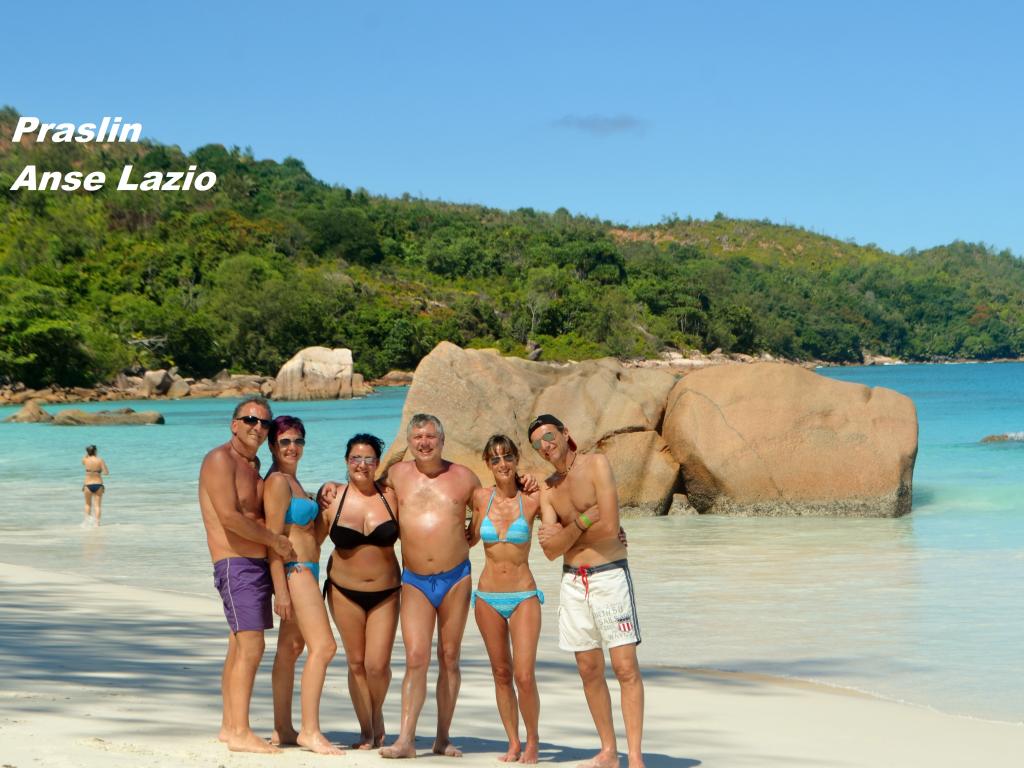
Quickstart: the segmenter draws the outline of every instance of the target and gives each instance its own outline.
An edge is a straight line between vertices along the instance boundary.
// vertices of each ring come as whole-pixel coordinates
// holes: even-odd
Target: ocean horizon
[[[817,372],[830,378],[892,388],[911,397],[917,405],[920,429],[912,514],[898,519],[687,517],[626,519],[644,639],[639,650],[643,665],[697,667],[804,679],[965,716],[1013,722],[1024,722],[1024,687],[1019,656],[1024,620],[1024,511],[1023,441],[981,444],[985,435],[1024,432],[1024,363],[830,367]],[[196,498],[199,461],[210,448],[227,440],[232,399],[121,402],[115,405],[162,411],[168,423],[145,427],[58,427],[41,424],[0,424],[0,533],[4,542],[2,561],[216,599]],[[343,444],[356,431],[371,431],[390,442],[399,429],[406,388],[395,388],[358,400],[274,404],[276,412],[298,414],[307,424],[309,445],[298,476],[308,490],[344,475]],[[82,529],[81,458],[87,443],[95,443],[111,468],[101,529]],[[548,593],[541,643],[554,643],[558,571],[534,546],[531,561],[540,586]],[[114,407],[108,402],[67,406],[96,411]],[[0,420],[19,408],[2,407]]]

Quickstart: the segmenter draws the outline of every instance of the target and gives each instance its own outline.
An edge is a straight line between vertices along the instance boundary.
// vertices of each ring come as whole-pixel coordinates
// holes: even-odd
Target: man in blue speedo
[[[400,538],[403,563],[401,610],[401,626],[406,655],[406,671],[402,686],[402,718],[397,740],[379,752],[387,758],[415,758],[415,730],[425,700],[427,671],[430,660],[435,621],[438,625],[437,731],[432,751],[437,754],[460,757],[461,751],[450,741],[450,728],[461,682],[460,661],[461,644],[468,615],[471,590],[469,550],[466,534],[466,510],[480,482],[469,468],[443,459],[444,433],[440,420],[429,414],[415,414],[408,425],[407,440],[412,459],[390,466],[383,481],[395,490],[399,503]]]

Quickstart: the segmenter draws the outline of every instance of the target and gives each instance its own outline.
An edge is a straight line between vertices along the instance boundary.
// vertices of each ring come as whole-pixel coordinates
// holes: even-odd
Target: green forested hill
[[[793,358],[856,361],[867,351],[913,359],[951,357],[992,358],[1024,355],[1024,262],[1008,253],[965,243],[898,255],[763,221],[672,219],[650,227],[630,229],[565,212],[505,211],[409,198],[391,199],[325,184],[313,178],[299,160],[259,161],[248,152],[211,145],[186,155],[177,148],[153,144],[10,144],[17,112],[0,109],[0,377],[32,384],[93,384],[128,366],[177,364],[185,374],[209,375],[223,367],[270,374],[299,348],[315,344],[352,347],[358,369],[372,377],[392,368],[410,368],[442,338],[466,346],[497,346],[510,353],[524,353],[528,340],[541,344],[544,359],[652,355],[666,347],[770,353]],[[142,172],[197,166],[218,173],[218,184],[209,192],[117,192],[115,183],[126,162]],[[98,193],[9,190],[27,163],[44,170],[106,170],[108,185]]]

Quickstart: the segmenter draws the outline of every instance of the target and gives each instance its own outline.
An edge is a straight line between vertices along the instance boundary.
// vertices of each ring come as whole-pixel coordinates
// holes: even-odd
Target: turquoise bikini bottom
[[[531,590],[515,592],[493,592],[473,591],[471,605],[475,606],[475,602],[478,597],[497,611],[505,620],[509,619],[516,609],[523,601],[536,596],[542,605],[544,601],[544,593],[539,590]]]
[[[319,563],[307,561],[291,561],[285,563],[285,570],[286,576],[307,569],[312,573],[315,581],[319,582]]]

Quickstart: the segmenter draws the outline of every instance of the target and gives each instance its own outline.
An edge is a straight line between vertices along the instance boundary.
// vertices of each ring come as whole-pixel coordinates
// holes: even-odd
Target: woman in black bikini
[[[85,448],[86,454],[82,459],[82,463],[85,468],[85,480],[82,488],[85,502],[84,511],[83,527],[99,527],[102,511],[102,499],[105,488],[102,475],[109,474],[109,470],[104,460],[97,456],[97,449],[95,445],[90,445]]]
[[[394,550],[398,537],[397,498],[393,490],[378,486],[374,480],[383,448],[382,440],[369,434],[358,434],[348,441],[346,452],[349,482],[336,488],[335,500],[325,509],[324,518],[329,525],[328,534],[335,546],[329,562],[324,590],[330,611],[341,635],[347,659],[349,691],[360,726],[360,741],[352,746],[363,750],[383,746],[385,734],[382,709],[391,678],[390,662],[399,615],[400,569]]]

